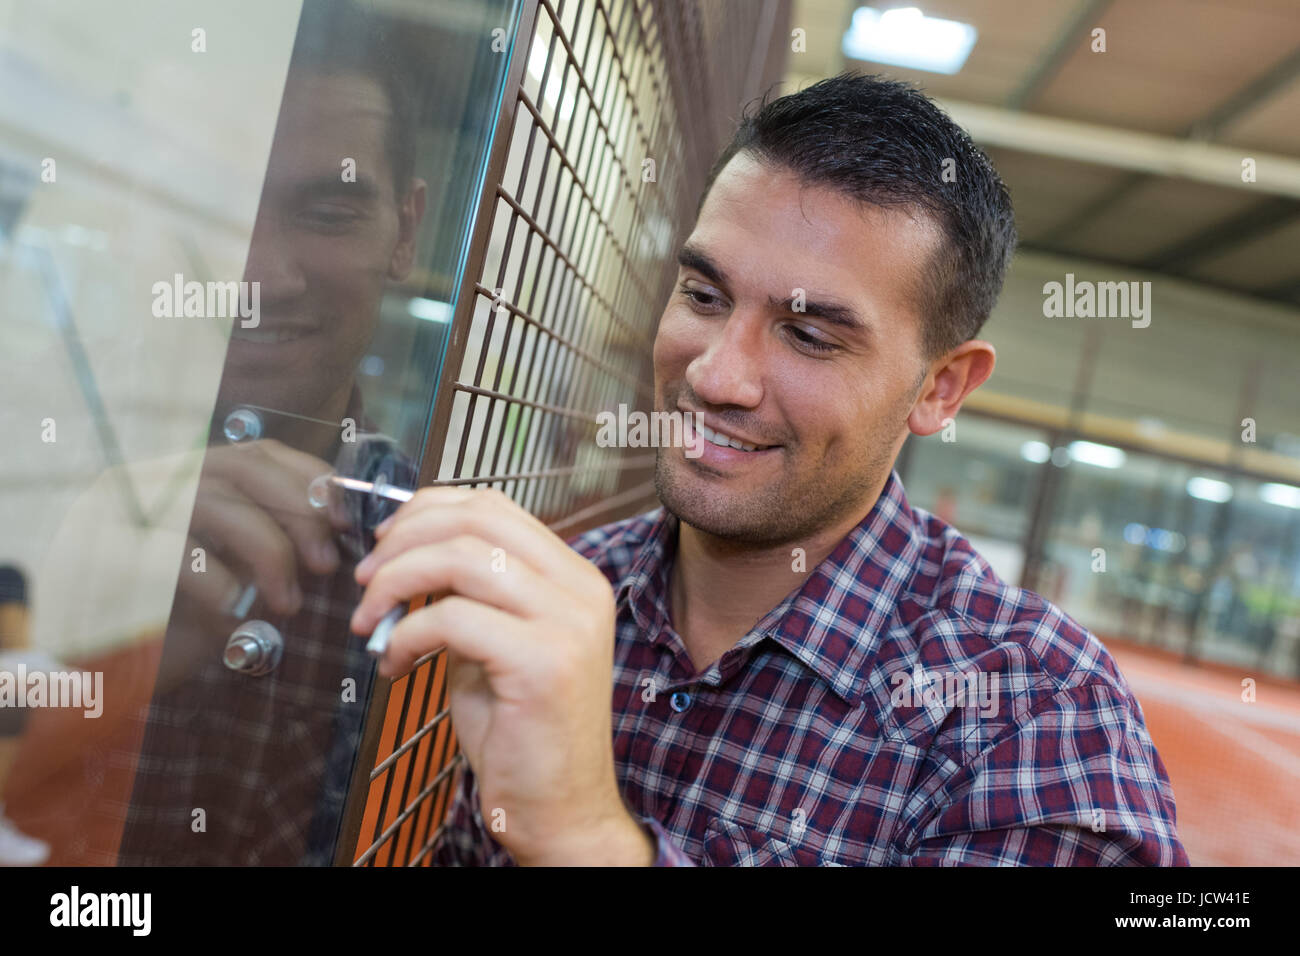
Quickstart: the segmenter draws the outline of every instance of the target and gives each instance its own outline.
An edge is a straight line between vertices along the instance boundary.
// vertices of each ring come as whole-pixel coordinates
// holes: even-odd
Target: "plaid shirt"
[[[1174,798],[1165,768],[1146,730],[1142,710],[1110,655],[1091,633],[1039,596],[1003,583],[961,534],[932,515],[909,505],[896,472],[867,516],[803,582],[716,662],[697,674],[668,614],[669,573],[676,548],[678,521],[663,508],[584,533],[568,543],[605,572],[618,598],[612,708],[616,769],[626,804],[658,842],[657,865],[1188,865],[1176,832]],[[511,865],[515,862],[483,823],[473,771],[465,766],[433,859],[439,865]]]

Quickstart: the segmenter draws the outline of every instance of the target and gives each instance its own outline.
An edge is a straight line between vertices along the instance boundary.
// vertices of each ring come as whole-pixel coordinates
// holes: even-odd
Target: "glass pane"
[[[1045,457],[1038,452],[1046,449],[1046,432],[966,414],[955,421],[946,441],[944,431],[925,437],[909,436],[905,470],[901,473],[910,503],[934,514],[963,532],[999,575],[1014,586],[1020,581],[1025,559],[1025,548],[1035,491]]]
[[[1297,649],[1300,644],[1300,487],[1242,478],[1233,483],[1233,495],[1226,507],[1221,545],[1206,573],[1206,590],[1198,642],[1200,656],[1292,677],[1300,673]]]
[[[29,705],[0,725],[0,794],[6,815],[52,863],[327,863],[332,860],[374,667],[347,623],[359,594],[351,572],[392,503],[313,482],[329,473],[411,486],[421,463],[469,233],[518,14],[515,0],[460,5],[232,2],[111,4],[70,2],[0,7],[0,69],[5,73],[0,144],[0,296],[6,316],[0,360],[5,456],[0,590],[0,674],[53,675],[81,706]]]
[[[1091,629],[1103,635],[1123,635],[1139,639],[1153,631],[1167,634],[1171,629],[1154,627],[1152,618],[1173,611],[1184,617],[1190,609],[1170,583],[1177,556],[1188,550],[1187,532],[1179,509],[1190,472],[1186,466],[1093,443],[1081,447],[1072,444],[1073,454],[1058,448],[1054,462],[1065,469],[1055,499],[1044,549],[1046,558],[1039,590]],[[1185,627],[1176,643],[1185,645],[1187,634]]]
[[[1300,490],[1140,453],[1094,445],[1073,456],[1057,454],[1067,465],[1054,499],[1045,548],[1047,559],[1039,590],[1099,634],[1153,644],[1188,656],[1256,668],[1289,677],[1296,675],[1300,625]]]

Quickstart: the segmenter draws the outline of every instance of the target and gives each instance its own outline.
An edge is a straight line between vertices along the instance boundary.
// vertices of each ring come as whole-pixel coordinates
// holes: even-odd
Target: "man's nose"
[[[705,350],[688,365],[685,378],[691,389],[702,401],[715,406],[733,405],[745,407],[756,407],[762,399],[762,372],[763,334],[761,317],[735,310],[723,322],[712,329]]]
[[[244,281],[260,283],[260,294],[263,302],[291,299],[305,291],[305,278],[296,258],[294,247],[288,236],[277,224],[274,217],[264,212],[259,212],[251,239],[244,274]]]

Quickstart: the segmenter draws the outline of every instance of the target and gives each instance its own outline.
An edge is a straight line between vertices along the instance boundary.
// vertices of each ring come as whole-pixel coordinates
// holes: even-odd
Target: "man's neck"
[[[868,513],[879,497],[879,488],[869,501],[844,518],[800,540],[756,548],[718,538],[680,521],[677,548],[670,579],[670,604],[673,627],[681,637],[697,673],[702,672],[746,635],[762,617],[802,583]]]

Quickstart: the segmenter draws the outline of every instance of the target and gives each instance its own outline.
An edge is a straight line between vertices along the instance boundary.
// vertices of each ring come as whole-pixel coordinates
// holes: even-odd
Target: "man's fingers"
[[[405,551],[423,544],[430,544],[463,536],[477,537],[492,547],[496,566],[501,567],[512,561],[523,561],[539,573],[555,566],[556,556],[550,542],[513,514],[499,508],[485,507],[471,500],[455,505],[425,507],[411,512],[394,523],[357,568],[356,577],[359,583],[366,584],[380,566]]]
[[[261,595],[278,613],[297,613],[302,597],[297,581],[294,546],[279,524],[270,518],[260,507],[234,488],[219,482],[209,482],[196,497],[192,526],[199,530],[221,556],[234,558],[251,570]]]
[[[473,499],[482,490],[451,486],[432,486],[418,489],[412,498],[401,504],[397,510],[374,529],[374,533],[377,539],[382,539],[397,522],[405,521],[431,507],[462,504]]]
[[[419,542],[428,542],[466,534],[481,538],[494,548],[500,548],[495,557],[498,566],[522,560],[539,573],[555,580],[580,582],[589,580],[591,585],[570,589],[574,597],[585,599],[606,584],[598,571],[541,522],[499,491],[492,489],[460,489],[443,487],[422,489],[376,532],[377,545],[356,568],[356,579],[364,586],[384,562]],[[552,573],[562,569],[571,569],[574,575]]]
[[[338,567],[340,556],[334,543],[331,515],[311,506],[309,490],[312,481],[329,470],[323,461],[272,440],[264,440],[244,446],[236,445],[224,450],[209,471],[239,489],[246,497],[260,506],[285,529],[296,547],[302,563],[313,572],[320,574],[330,573]]]
[[[242,592],[243,585],[233,573],[213,554],[209,554],[194,537],[187,537],[186,559],[181,572],[181,588],[190,595],[200,606],[228,614],[233,604],[232,597]],[[194,554],[196,548],[202,550],[201,558]]]
[[[373,575],[351,621],[355,634],[369,634],[378,622],[393,606],[403,604],[420,595],[445,590],[485,603],[521,617],[534,617],[547,601],[554,599],[554,585],[546,582],[522,562],[508,563],[502,571],[494,570],[492,548],[480,539],[462,536],[450,540],[409,549],[387,562]]]
[[[524,664],[529,656],[540,651],[526,639],[521,622],[508,613],[470,599],[452,595],[415,611],[403,618],[394,629],[389,646],[380,663],[380,675],[392,678],[409,671],[418,659],[442,647],[458,654],[466,660],[483,666],[488,674]]]
[[[259,441],[237,446],[241,450],[255,449],[276,463],[279,467],[295,476],[302,484],[304,489],[316,476],[331,471],[328,463],[310,454],[291,447],[275,439],[264,439]]]

